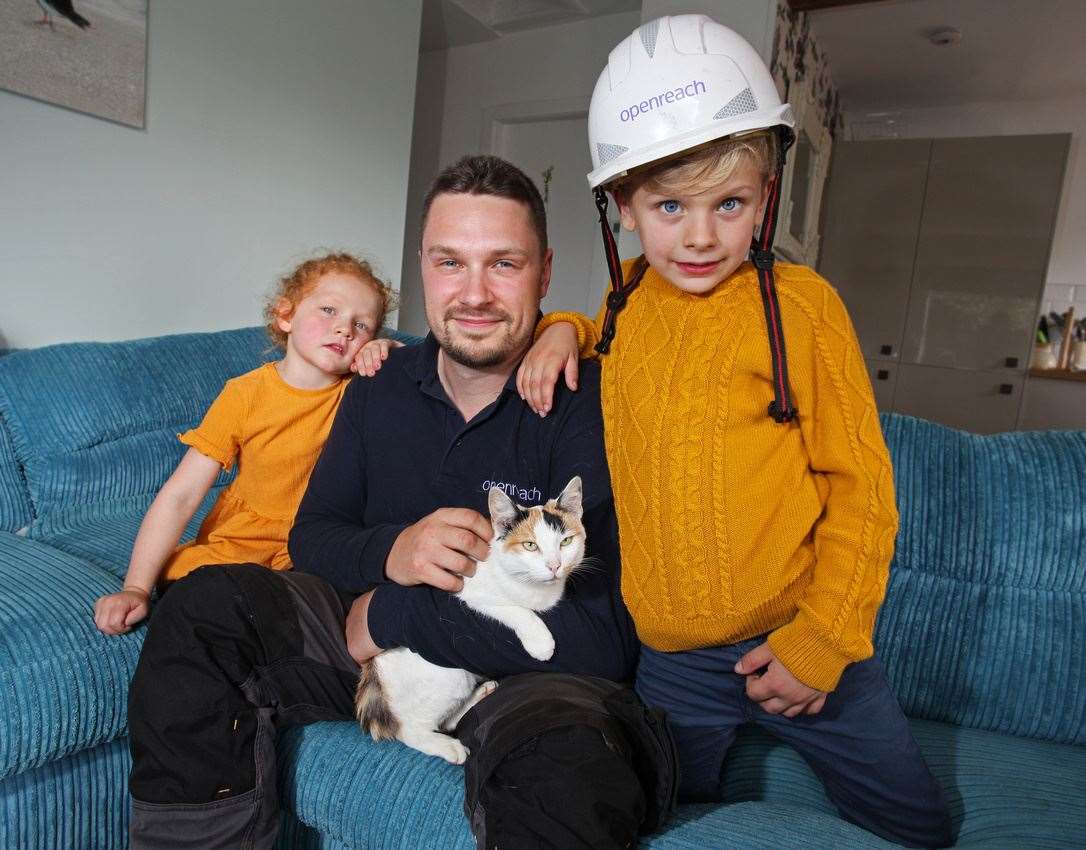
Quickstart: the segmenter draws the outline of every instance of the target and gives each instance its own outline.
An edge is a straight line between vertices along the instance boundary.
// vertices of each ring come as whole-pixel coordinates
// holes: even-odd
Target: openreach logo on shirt
[[[482,485],[484,493],[495,487],[501,490],[510,498],[524,505],[536,505],[542,500],[542,493],[537,487],[525,488],[511,482],[501,482],[490,480],[485,480]]]
[[[639,116],[666,104],[670,104],[687,98],[706,93],[707,88],[704,82],[700,80],[693,80],[685,84],[666,91],[623,109],[620,114],[620,119],[623,123],[634,121]]]

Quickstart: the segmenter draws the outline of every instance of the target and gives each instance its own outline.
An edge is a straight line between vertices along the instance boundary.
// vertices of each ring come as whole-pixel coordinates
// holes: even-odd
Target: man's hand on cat
[[[569,322],[558,322],[544,330],[522,361],[517,373],[517,388],[521,397],[535,413],[544,416],[551,410],[554,386],[560,374],[564,374],[567,387],[576,391],[579,365],[579,355],[576,329]]]
[[[385,571],[387,578],[401,585],[427,584],[450,592],[457,592],[463,588],[463,576],[474,575],[476,562],[487,559],[493,530],[489,521],[476,511],[464,508],[444,508],[436,511],[408,527],[398,536],[387,557]]]
[[[349,653],[360,665],[370,660],[384,650],[373,642],[368,629],[367,609],[374,591],[370,591],[358,597],[354,602],[346,617],[345,630],[347,648]]]
[[[735,672],[746,676],[746,692],[749,699],[759,703],[769,714],[781,714],[791,719],[801,714],[818,714],[823,707],[828,694],[803,684],[778,660],[767,642],[745,654],[736,665]]]

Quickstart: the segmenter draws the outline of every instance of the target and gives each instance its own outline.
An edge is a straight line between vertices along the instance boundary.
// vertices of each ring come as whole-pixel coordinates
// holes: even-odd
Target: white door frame
[[[553,121],[587,118],[590,104],[590,97],[571,97],[565,98],[537,100],[498,105],[482,109],[479,142],[479,149],[484,153],[502,156],[500,137],[504,126],[522,123]],[[609,276],[603,243],[598,230],[585,236],[593,239],[593,250],[590,274],[585,295],[584,311],[589,317],[594,316],[609,286]],[[612,203],[608,209],[608,216],[613,232],[618,233],[619,216],[617,208]],[[591,195],[586,178],[585,187],[586,203],[591,203]]]

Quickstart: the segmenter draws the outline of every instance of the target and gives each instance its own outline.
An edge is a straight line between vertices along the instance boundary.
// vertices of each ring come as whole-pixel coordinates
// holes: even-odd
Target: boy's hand
[[[579,354],[576,329],[569,322],[558,322],[544,330],[522,361],[517,374],[517,387],[520,395],[537,414],[544,417],[550,410],[553,397],[553,389],[559,375],[564,373],[566,385],[571,390],[577,390],[578,366]]]
[[[381,338],[372,340],[363,345],[356,355],[351,365],[351,371],[370,377],[374,376],[381,367],[382,363],[388,356],[391,349],[395,347],[403,347],[403,343],[390,339]]]
[[[108,635],[116,635],[129,632],[132,627],[147,617],[149,610],[149,594],[143,591],[134,589],[125,589],[120,592],[101,597],[96,602],[94,608],[95,624],[99,630]]]
[[[801,682],[778,660],[767,642],[760,645],[744,655],[736,665],[735,672],[746,676],[746,692],[749,699],[759,703],[769,714],[782,714],[789,718],[804,714],[818,714],[823,707],[828,693],[811,688]],[[755,673],[762,668],[766,668],[760,673]]]

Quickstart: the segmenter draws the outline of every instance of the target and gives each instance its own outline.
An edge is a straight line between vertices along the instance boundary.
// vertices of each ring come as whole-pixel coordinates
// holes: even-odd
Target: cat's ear
[[[575,476],[566,486],[556,500],[556,506],[560,509],[573,514],[580,518],[583,510],[582,499],[582,482],[580,476]]]
[[[492,486],[489,491],[488,498],[488,504],[491,520],[497,536],[501,536],[511,528],[514,523],[517,512],[516,506],[504,491],[499,486]]]

